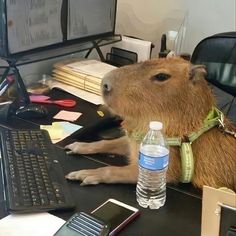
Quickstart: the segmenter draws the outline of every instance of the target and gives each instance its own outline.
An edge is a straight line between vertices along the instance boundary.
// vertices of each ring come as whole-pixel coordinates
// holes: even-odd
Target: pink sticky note
[[[56,119],[58,119],[70,121],[74,121],[78,119],[78,118],[83,114],[78,112],[74,112],[62,110],[60,112],[56,114],[53,118]]]

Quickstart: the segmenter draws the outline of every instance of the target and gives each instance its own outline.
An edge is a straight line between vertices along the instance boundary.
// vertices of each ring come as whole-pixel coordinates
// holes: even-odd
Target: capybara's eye
[[[151,78],[151,80],[164,81],[170,78],[171,76],[171,75],[164,73],[160,73],[155,75]]]

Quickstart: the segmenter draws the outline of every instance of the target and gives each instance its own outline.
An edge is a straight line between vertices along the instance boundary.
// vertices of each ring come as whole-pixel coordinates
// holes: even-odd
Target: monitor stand
[[[17,116],[18,117],[26,119],[37,118],[42,118],[46,117],[48,113],[46,108],[43,106],[39,104],[34,104],[30,102],[29,94],[28,93],[22,78],[20,74],[18,69],[15,64],[9,61],[8,60],[9,67],[8,72],[11,68],[15,76],[17,85],[17,94],[18,92],[20,98],[17,105],[12,108],[11,113]]]

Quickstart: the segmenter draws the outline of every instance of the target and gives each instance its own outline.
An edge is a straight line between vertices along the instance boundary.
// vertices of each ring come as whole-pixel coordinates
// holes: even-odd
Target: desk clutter
[[[54,64],[54,70],[53,68],[52,78],[57,81],[61,82],[67,85],[70,85],[83,90],[99,95],[101,95],[101,90],[100,88],[102,79],[105,74],[116,68],[117,67],[95,60],[88,60],[74,59],[72,60],[68,60],[60,62]]]

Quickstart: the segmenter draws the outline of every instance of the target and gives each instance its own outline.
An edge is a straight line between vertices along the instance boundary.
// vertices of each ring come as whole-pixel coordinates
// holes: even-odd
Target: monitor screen
[[[40,47],[51,45],[57,43],[63,42],[63,38],[60,20],[61,18],[61,14],[62,0],[37,0],[12,0],[10,1],[6,1],[7,21],[7,29],[8,47],[10,54],[12,54]]]
[[[22,53],[31,52],[35,49],[46,48],[52,45],[59,46],[70,44],[74,42],[84,41],[109,35],[113,35],[115,31],[115,24],[117,0],[12,0],[6,1],[0,0],[0,11],[3,16],[0,20],[0,56],[12,55]]]
[[[114,0],[69,0],[68,13],[68,26],[67,37],[70,41],[70,39],[82,38],[95,35],[98,35],[102,33],[108,33],[114,31],[115,17],[116,5]]]

